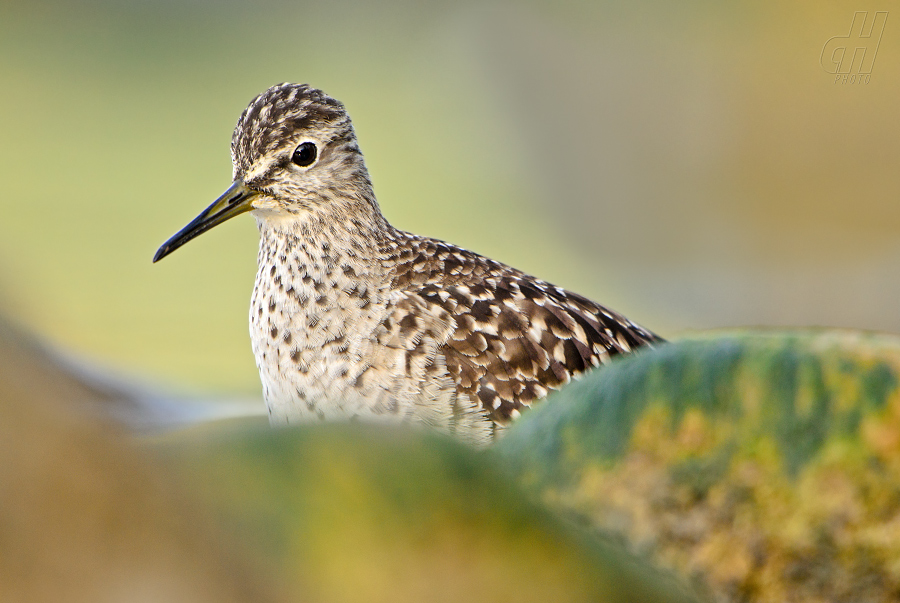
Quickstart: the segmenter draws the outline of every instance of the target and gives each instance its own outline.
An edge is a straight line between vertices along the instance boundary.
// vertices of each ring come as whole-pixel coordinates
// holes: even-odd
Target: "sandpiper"
[[[417,422],[449,432],[475,443],[488,443],[525,409],[582,372],[608,361],[612,356],[662,341],[658,336],[605,307],[508,266],[440,240],[415,235],[394,228],[381,213],[350,119],[342,103],[308,85],[284,83],[272,87],[255,98],[240,116],[232,138],[233,183],[214,203],[158,249],[154,263],[205,231],[243,212],[252,212],[260,230],[258,270],[251,300],[250,329],[253,350],[272,424],[314,420],[359,419]]]

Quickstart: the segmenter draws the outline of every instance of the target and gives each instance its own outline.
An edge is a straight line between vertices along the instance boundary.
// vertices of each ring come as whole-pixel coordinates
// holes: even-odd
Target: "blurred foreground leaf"
[[[22,603],[163,601],[173,603],[276,601],[273,590],[253,576],[233,542],[215,526],[186,493],[178,491],[160,468],[131,444],[129,435],[113,422],[100,420],[98,409],[115,402],[112,392],[97,389],[53,361],[38,345],[0,320],[0,601]]]
[[[439,436],[407,430],[355,425],[331,425],[272,430],[239,430],[204,436],[194,434],[166,447],[168,459],[206,500],[261,562],[270,580],[309,592],[316,601],[464,601],[469,602],[526,601],[688,601],[681,588],[627,555],[618,547],[589,537],[529,501],[510,479],[493,468],[496,459]]]
[[[119,425],[99,418],[115,396],[92,387],[58,364],[38,346],[0,321],[0,601],[31,602],[271,602],[538,601],[671,603],[690,600],[677,584],[613,545],[592,538],[529,501],[512,480],[494,469],[496,459],[439,437],[404,430],[350,425],[271,430],[249,420],[209,424],[139,444]]]
[[[719,601],[893,601],[900,597],[900,339],[849,332],[778,332],[725,335],[676,342],[614,362],[566,388],[523,418],[495,448],[522,480],[553,505],[584,515],[596,527],[623,537],[633,547],[695,578]]]

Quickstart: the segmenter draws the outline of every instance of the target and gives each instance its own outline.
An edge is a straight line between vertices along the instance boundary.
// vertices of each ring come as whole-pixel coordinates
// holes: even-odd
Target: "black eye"
[[[316,160],[317,154],[317,149],[315,144],[310,142],[304,142],[296,148],[292,156],[291,161],[301,167],[306,167],[312,164]]]

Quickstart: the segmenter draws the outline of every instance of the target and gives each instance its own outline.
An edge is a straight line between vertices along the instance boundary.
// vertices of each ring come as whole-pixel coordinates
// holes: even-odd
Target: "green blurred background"
[[[387,2],[241,2],[95,0],[81,3],[4,1],[0,7],[0,309],[51,342],[88,360],[192,391],[258,393],[259,387],[248,339],[246,317],[256,262],[256,226],[248,216],[216,229],[155,266],[150,261],[155,249],[223,191],[230,182],[229,140],[237,117],[253,95],[280,81],[310,82],[343,101],[353,117],[383,211],[397,227],[449,240],[606,303],[665,336],[724,325],[830,325],[900,332],[900,189],[900,120],[896,115],[900,80],[900,15],[889,15],[869,84],[837,84],[819,63],[823,46],[830,37],[847,34],[855,10],[891,10],[891,3],[753,2]]]

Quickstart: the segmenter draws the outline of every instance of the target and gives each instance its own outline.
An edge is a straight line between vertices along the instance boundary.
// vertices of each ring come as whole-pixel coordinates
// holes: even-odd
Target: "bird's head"
[[[256,97],[240,116],[232,138],[233,183],[214,203],[160,247],[154,258],[154,263],[202,233],[241,213],[253,211],[259,220],[278,220],[326,209],[332,214],[353,211],[345,206],[362,205],[377,208],[369,179],[350,119],[342,103],[305,84],[284,83],[272,87]]]

